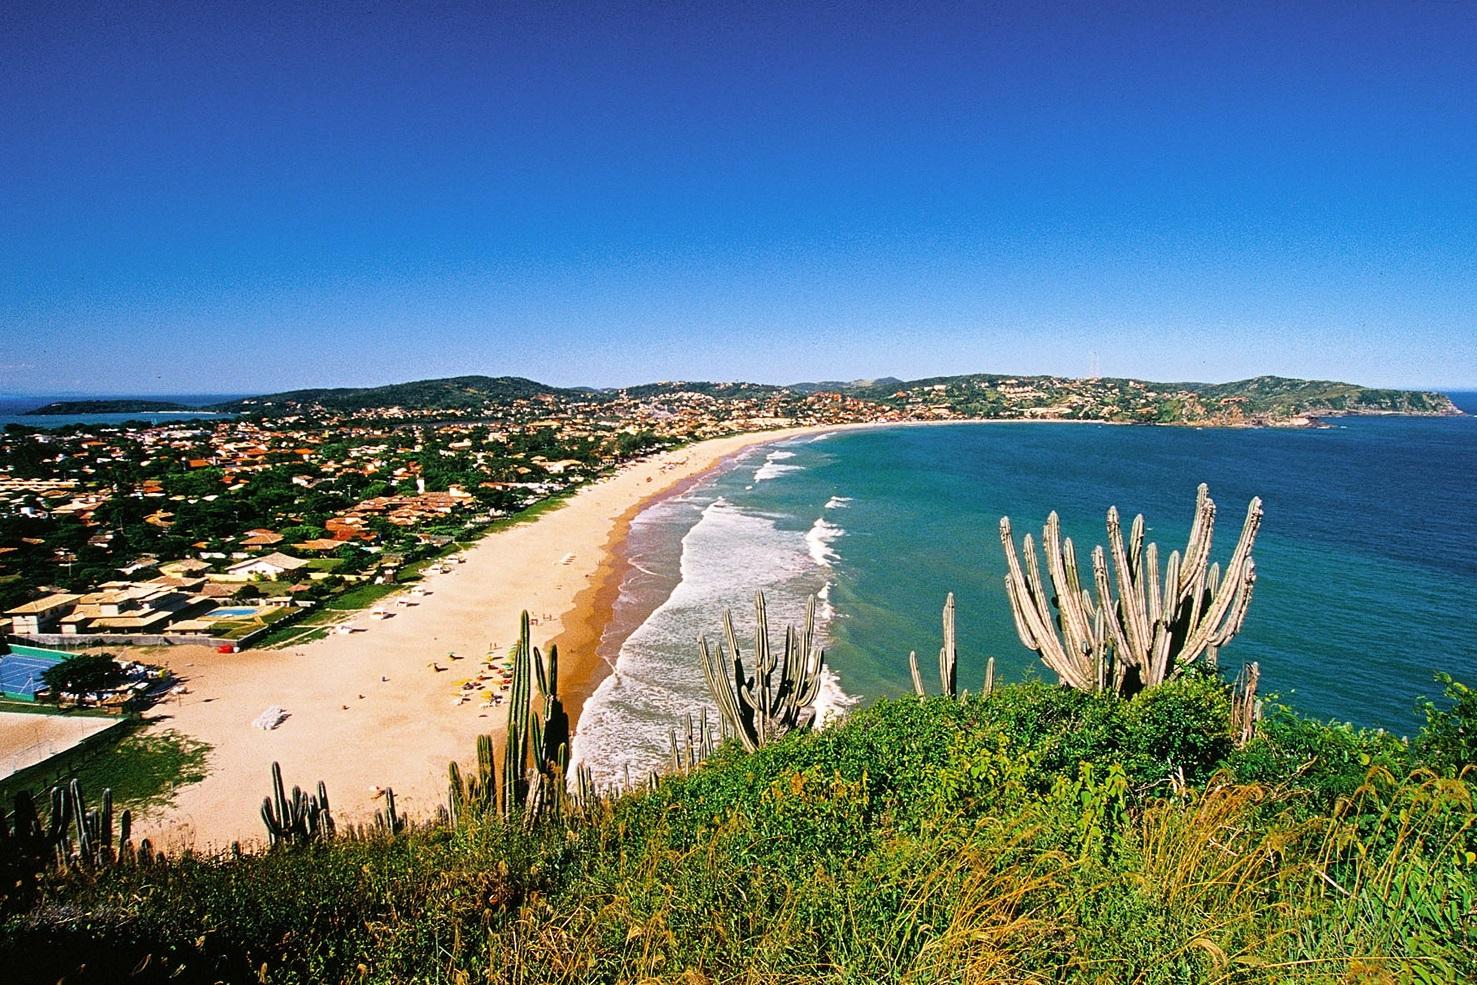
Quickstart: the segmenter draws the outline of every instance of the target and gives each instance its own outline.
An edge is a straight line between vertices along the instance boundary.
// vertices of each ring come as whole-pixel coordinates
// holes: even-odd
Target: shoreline
[[[466,563],[418,583],[429,591],[415,606],[397,607],[404,593],[383,600],[396,615],[378,622],[361,612],[350,620],[367,629],[278,650],[248,650],[227,657],[202,646],[155,649],[148,658],[174,669],[189,691],[158,706],[146,717],[165,728],[175,729],[212,746],[207,779],[177,790],[173,806],[136,818],[135,831],[165,848],[223,849],[233,841],[262,842],[265,834],[256,810],[269,787],[269,767],[279,760],[287,783],[309,789],[321,778],[327,785],[340,823],[366,823],[382,804],[378,792],[391,785],[406,816],[432,818],[445,799],[445,766],[454,760],[465,765],[474,757],[476,736],[490,732],[500,746],[506,706],[484,707],[479,699],[453,705],[456,681],[472,676],[491,643],[501,655],[516,636],[518,615],[526,609],[535,619],[534,644],[545,650],[552,641],[562,650],[561,689],[576,732],[587,700],[615,667],[608,631],[630,562],[624,549],[633,519],[650,506],[703,481],[741,452],[798,437],[852,430],[975,424],[1036,423],[1108,424],[1095,421],[993,421],[888,421],[805,426],[721,436],[649,456],[579,489],[562,504],[533,521],[492,532],[465,548]],[[278,730],[260,731],[249,724],[271,705],[280,705],[290,716]]]
[[[348,620],[363,631],[335,635],[279,650],[263,649],[223,655],[201,645],[153,648],[146,659],[167,666],[181,679],[186,691],[155,706],[145,719],[211,745],[206,779],[175,791],[173,804],[135,818],[135,834],[175,853],[186,848],[207,852],[266,840],[257,807],[270,788],[269,767],[279,761],[286,784],[310,789],[321,779],[327,786],[338,824],[371,823],[386,787],[392,787],[403,816],[430,819],[444,802],[447,764],[474,761],[476,736],[490,733],[501,747],[507,705],[488,707],[478,698],[455,704],[459,683],[475,675],[492,646],[502,656],[516,637],[519,614],[531,613],[533,644],[546,652],[551,641],[561,646],[561,689],[575,726],[585,701],[610,669],[596,651],[619,586],[620,545],[633,517],[656,500],[695,483],[748,448],[839,428],[814,426],[722,436],[644,458],[584,487],[536,520],[492,532],[464,549],[465,561],[381,601],[394,616],[376,621],[363,611]],[[270,706],[280,706],[289,716],[276,730],[253,729],[251,722]],[[495,687],[478,683],[471,694]]]
[[[719,473],[741,456],[755,448],[813,434],[827,433],[837,428],[830,426],[819,426],[812,428],[786,429],[784,434],[765,438],[766,432],[752,433],[758,440],[743,444],[698,470],[632,504],[616,521],[602,550],[602,560],[590,584],[576,595],[564,621],[564,632],[554,641],[561,651],[561,671],[564,665],[563,653],[587,654],[580,660],[581,678],[566,694],[565,703],[571,722],[571,743],[578,730],[580,713],[603,681],[615,671],[615,659],[626,638],[640,625],[640,620],[615,637],[611,632],[615,610],[632,565],[627,543],[633,521],[646,510],[682,494]],[[641,615],[641,622],[655,610],[654,606]]]

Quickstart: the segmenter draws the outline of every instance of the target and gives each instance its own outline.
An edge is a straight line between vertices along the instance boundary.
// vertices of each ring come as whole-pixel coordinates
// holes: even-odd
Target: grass
[[[99,741],[68,752],[48,762],[0,782],[0,802],[9,803],[18,791],[27,790],[37,797],[57,783],[77,778],[91,797],[108,787],[113,791],[115,807],[143,812],[169,805],[176,790],[206,778],[210,746],[173,730],[160,728],[136,719],[101,737]]]
[[[405,586],[401,584],[380,584],[366,583],[355,587],[339,595],[327,600],[323,604],[324,609],[339,611],[350,611],[366,608],[388,596],[402,590]]]
[[[1449,982],[1477,980],[1477,834],[1471,775],[1422,758],[1421,745],[1280,715],[1244,750],[1230,743],[1224,685],[1188,679],[1127,702],[1038,684],[1013,685],[964,705],[944,698],[883,701],[820,733],[794,735],[748,756],[730,744],[693,772],[536,826],[471,814],[456,828],[422,824],[395,838],[371,834],[302,849],[77,875],[48,885],[44,900],[0,927],[0,948],[26,955],[21,980],[102,981],[133,968],[141,981],[622,983],[930,983]],[[1349,745],[1363,750],[1356,771],[1344,768]],[[1274,783],[1250,779],[1268,769],[1280,774]]]

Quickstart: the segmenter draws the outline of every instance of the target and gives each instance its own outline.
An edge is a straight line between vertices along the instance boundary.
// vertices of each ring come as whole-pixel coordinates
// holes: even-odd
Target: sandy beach
[[[485,708],[479,698],[455,705],[456,683],[476,675],[488,650],[507,651],[525,609],[540,621],[532,629],[536,646],[559,642],[561,685],[573,716],[607,671],[595,650],[620,582],[617,546],[635,513],[659,496],[673,493],[748,447],[835,428],[797,428],[718,438],[642,460],[580,490],[561,507],[527,523],[492,532],[464,552],[465,562],[417,583],[427,591],[413,607],[382,603],[396,615],[381,621],[361,612],[349,621],[365,630],[279,650],[261,649],[226,656],[200,646],[163,648],[150,655],[183,678],[188,692],[157,707],[152,714],[164,725],[211,744],[210,777],[179,791],[172,808],[139,820],[135,831],[165,845],[206,850],[265,838],[258,807],[270,788],[269,764],[280,761],[286,782],[309,789],[323,779],[340,822],[367,821],[383,803],[377,791],[391,785],[402,814],[432,816],[444,798],[447,763],[474,760],[477,734],[501,731],[503,707]],[[253,728],[252,721],[275,704],[289,715],[274,731]]]

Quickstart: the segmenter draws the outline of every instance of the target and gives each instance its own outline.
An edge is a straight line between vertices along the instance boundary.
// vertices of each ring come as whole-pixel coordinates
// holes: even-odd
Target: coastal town
[[[652,450],[724,434],[768,429],[795,423],[775,401],[726,400],[699,393],[676,394],[573,404],[546,397],[466,410],[475,420],[446,421],[444,412],[392,407],[350,414],[325,412],[99,426],[78,425],[52,431],[11,426],[0,441],[0,633],[31,643],[61,645],[205,642],[239,648],[357,587],[366,603],[379,595],[364,586],[389,586],[519,510],[564,494]],[[857,417],[856,402],[807,397],[799,403],[805,423],[843,422]]]
[[[1107,379],[973,375],[903,383],[894,379],[785,387],[738,383],[661,383],[614,391],[558,390],[530,382],[468,378],[358,391],[308,391],[239,401],[228,415],[155,424],[73,425],[52,430],[11,425],[0,438],[0,635],[39,645],[203,643],[229,649],[281,638],[294,623],[330,625],[312,611],[328,605],[345,611],[372,605],[404,577],[435,563],[504,518],[572,490],[653,451],[729,434],[851,423],[999,419],[1306,426],[1315,412],[1445,412],[1434,396],[1269,378],[1216,386]]]

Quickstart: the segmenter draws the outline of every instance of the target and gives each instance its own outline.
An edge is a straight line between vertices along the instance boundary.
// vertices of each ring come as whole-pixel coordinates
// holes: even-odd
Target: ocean
[[[1039,528],[1054,508],[1084,561],[1091,546],[1105,541],[1104,512],[1115,503],[1127,520],[1140,511],[1165,555],[1187,538],[1197,483],[1207,481],[1218,506],[1214,559],[1229,557],[1251,496],[1264,499],[1265,517],[1255,548],[1259,578],[1245,629],[1220,655],[1226,673],[1253,659],[1262,663],[1262,688],[1310,715],[1411,734],[1419,725],[1416,698],[1439,693],[1438,670],[1477,683],[1477,417],[1456,418],[1354,417],[1325,430],[1232,430],[1038,423],[960,424],[841,432],[752,449],[703,482],[640,513],[625,547],[631,562],[601,654],[614,668],[584,708],[574,745],[574,759],[591,764],[602,783],[662,766],[669,760],[668,729],[709,703],[696,653],[699,634],[717,643],[723,607],[732,607],[745,656],[752,654],[753,593],[764,590],[777,643],[783,624],[801,621],[806,597],[816,594],[829,668],[820,703],[825,716],[879,696],[911,693],[906,655],[916,649],[927,678],[940,644],[940,612],[947,592],[956,593],[961,687],[979,689],[987,656],[995,655],[1000,680],[1056,679],[1017,639],[1005,594],[998,519],[1010,515],[1017,536]],[[1477,411],[1477,394],[1460,394],[1457,403]]]
[[[213,419],[231,416],[194,412],[112,414],[98,414],[30,416],[28,412],[52,402],[64,400],[141,399],[165,400],[189,406],[201,406],[239,398],[246,395],[232,394],[145,395],[89,394],[85,395],[69,394],[45,396],[0,394],[0,430],[12,423],[38,428],[55,429],[74,424],[120,424],[125,422],[142,420],[154,423],[194,419]]]

